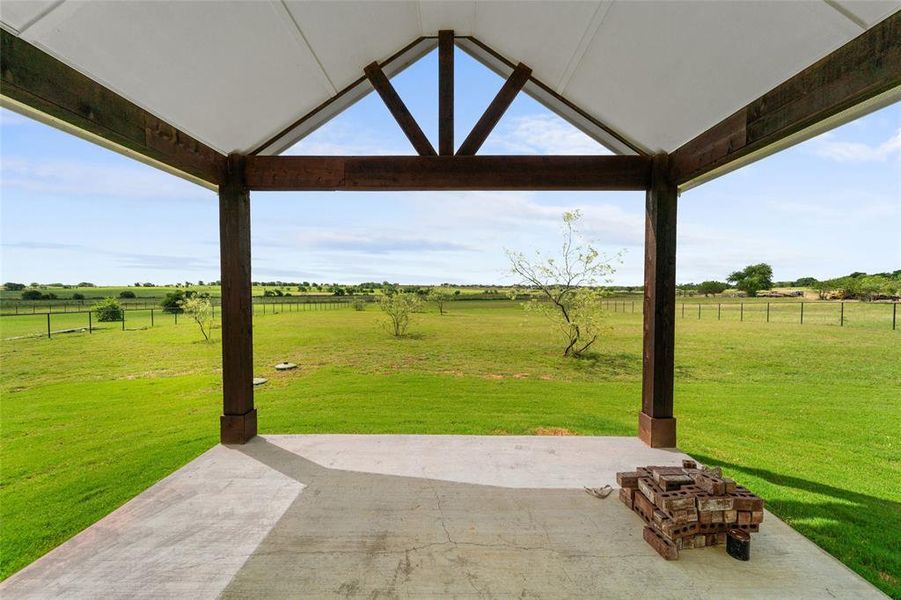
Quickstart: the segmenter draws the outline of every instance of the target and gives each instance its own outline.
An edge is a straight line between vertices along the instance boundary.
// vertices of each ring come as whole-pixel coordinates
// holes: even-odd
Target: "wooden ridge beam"
[[[901,94],[901,12],[896,12],[848,43],[794,76],[679,148],[672,155],[673,176],[679,185],[695,184],[759,158],[771,152],[801,141],[836,124],[835,119],[847,111],[860,109],[859,115],[891,102]]]
[[[458,150],[456,155],[463,156],[470,156],[476,154],[524,85],[528,82],[531,76],[531,69],[520,62],[505,82]]]
[[[417,152],[422,156],[435,156],[436,152],[418,124],[402,100],[377,62],[373,62],[364,68],[364,73]]]
[[[450,30],[441,30],[439,34],[438,43],[439,53],[438,57],[439,75],[439,91],[438,95],[439,105],[439,155],[448,156],[454,155],[454,32]]]
[[[327,156],[254,156],[246,158],[246,183],[251,190],[276,191],[342,190],[349,191],[517,190],[645,190],[650,180],[650,158],[639,156],[613,156],[456,156],[452,157],[380,156],[337,157]]]
[[[225,171],[226,157],[90,78],[5,30],[0,30],[0,94],[4,106],[148,163],[210,187],[218,185]]]

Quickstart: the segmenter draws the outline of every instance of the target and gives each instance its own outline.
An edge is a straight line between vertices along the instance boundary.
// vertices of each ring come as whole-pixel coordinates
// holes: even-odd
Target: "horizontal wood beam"
[[[754,101],[676,150],[672,155],[673,176],[679,185],[696,183],[761,157],[772,151],[804,140],[821,131],[816,127],[845,112],[898,91],[901,86],[901,12],[897,12],[864,33]]]
[[[456,155],[463,156],[475,155],[481,147],[525,84],[529,81],[531,74],[531,69],[520,62],[505,82],[458,150]]]
[[[365,156],[352,157],[310,156],[256,156],[246,158],[246,183],[251,190],[274,191],[309,191],[313,190],[376,191],[506,190],[646,190],[650,176],[650,158],[637,156],[475,156],[471,157]]]
[[[110,148],[210,187],[218,185],[225,171],[226,157],[43,51],[5,30],[0,30],[0,94],[3,106],[30,116]]]
[[[364,73],[417,152],[423,156],[435,156],[436,152],[422,130],[377,62],[373,62],[364,68]]]

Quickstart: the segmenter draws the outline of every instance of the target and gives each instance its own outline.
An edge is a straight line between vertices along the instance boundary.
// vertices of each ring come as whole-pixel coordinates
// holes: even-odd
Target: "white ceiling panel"
[[[420,4],[421,22],[423,35],[437,35],[439,30],[453,29],[458,36],[468,36],[473,34],[473,30],[476,11],[476,1],[460,0],[450,2],[446,1],[422,0]]]
[[[331,92],[314,57],[298,40],[292,24],[268,2],[69,2],[32,26],[23,37],[138,104],[222,152],[247,151],[317,105]]]
[[[0,21],[12,30],[18,32],[29,25],[50,10],[59,3],[59,0],[3,0],[0,4]]]
[[[564,92],[564,96],[639,143],[655,151],[671,151],[859,34],[861,29],[824,2],[667,2],[632,2],[617,0],[608,12]]]
[[[589,28],[596,13],[603,8],[605,3],[577,1],[533,2],[523,1],[491,2],[479,1],[476,7],[476,23],[473,36],[514,62],[522,62],[531,68],[535,77],[554,88],[565,75],[570,59],[576,54],[583,36]]]
[[[362,76],[364,67],[373,61],[387,58],[412,41],[421,36],[418,1],[379,2],[357,1],[309,2],[290,0],[285,3],[335,87],[340,90]]]
[[[872,26],[890,15],[898,9],[900,3],[895,0],[832,0],[838,7],[849,13],[861,21],[868,27]]]

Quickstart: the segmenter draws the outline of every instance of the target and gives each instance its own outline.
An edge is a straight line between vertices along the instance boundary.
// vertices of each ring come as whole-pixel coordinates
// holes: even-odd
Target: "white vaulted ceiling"
[[[3,0],[0,4],[2,26],[223,153],[252,150],[360,78],[363,67],[374,60],[384,60],[419,37],[436,35],[440,29],[454,29],[458,36],[471,35],[511,61],[530,65],[536,79],[643,149],[670,152],[899,9],[901,0],[742,0],[707,2],[680,0],[649,1],[609,0],[588,2],[456,1],[332,1],[274,0],[202,1]]]

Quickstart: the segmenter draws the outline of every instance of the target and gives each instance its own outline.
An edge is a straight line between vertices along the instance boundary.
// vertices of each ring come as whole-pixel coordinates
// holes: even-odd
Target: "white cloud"
[[[882,162],[894,158],[901,160],[901,128],[899,128],[891,138],[875,146],[860,142],[844,141],[837,139],[833,132],[827,133],[811,141],[813,151],[819,156],[841,162]]]
[[[82,197],[86,196],[93,197],[99,196],[129,199],[210,199],[214,197],[212,192],[194,184],[148,166],[133,164],[104,164],[75,160],[56,160],[52,159],[30,160],[12,157],[0,159],[0,181],[4,189],[17,189],[27,192]]]
[[[485,152],[539,155],[611,154],[610,151],[563,119],[550,113],[517,117],[501,123],[500,127],[492,133],[487,142]]]
[[[283,154],[288,155],[325,156],[406,155],[413,154],[413,149],[408,143],[402,145],[393,140],[377,136],[373,132],[364,130],[336,121],[332,121],[298,142]]]

